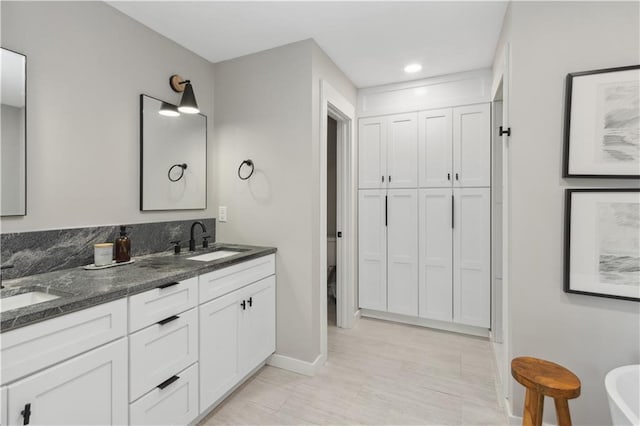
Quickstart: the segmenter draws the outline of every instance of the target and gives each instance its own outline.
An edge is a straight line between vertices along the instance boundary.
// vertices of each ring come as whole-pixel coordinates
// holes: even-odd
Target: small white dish
[[[117,263],[114,259],[111,264],[101,266],[97,266],[94,264],[87,265],[83,267],[86,270],[97,270],[109,268],[119,266],[126,265],[136,262],[134,261],[136,260],[132,259],[131,260],[127,262],[123,262]]]

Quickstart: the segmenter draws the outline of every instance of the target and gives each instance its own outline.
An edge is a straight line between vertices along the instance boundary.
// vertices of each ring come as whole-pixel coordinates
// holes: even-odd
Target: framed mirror
[[[0,215],[5,216],[26,216],[26,71],[26,56],[2,47],[1,51],[0,86],[1,121],[0,158],[0,189],[1,193],[0,206]]]
[[[207,199],[207,116],[200,114],[179,114],[176,106],[143,94],[140,98],[141,140],[141,186],[140,209],[144,211],[206,209]],[[167,108],[174,114],[163,115]]]

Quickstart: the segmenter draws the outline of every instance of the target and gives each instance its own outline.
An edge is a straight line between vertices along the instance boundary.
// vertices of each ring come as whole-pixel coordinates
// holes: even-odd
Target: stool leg
[[[523,415],[523,426],[542,426],[542,418],[544,405],[543,400],[544,396],[536,391],[527,388],[525,398],[525,403]]]
[[[558,422],[558,426],[572,426],[570,415],[568,404],[568,400],[561,398],[555,398],[554,400]]]

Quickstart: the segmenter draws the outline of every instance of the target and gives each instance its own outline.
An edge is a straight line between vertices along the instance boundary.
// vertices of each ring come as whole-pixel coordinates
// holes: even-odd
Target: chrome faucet
[[[196,249],[196,243],[194,235],[195,227],[196,225],[200,225],[201,228],[203,233],[207,232],[205,227],[203,223],[200,221],[195,221],[191,226],[190,234],[189,247],[189,251],[195,251]]]

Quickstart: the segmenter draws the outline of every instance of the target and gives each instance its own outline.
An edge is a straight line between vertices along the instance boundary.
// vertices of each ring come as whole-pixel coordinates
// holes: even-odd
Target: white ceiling
[[[507,5],[506,1],[436,2],[405,2],[391,1],[369,2],[278,2],[264,1],[254,2],[222,1],[112,1],[108,3],[143,24],[212,62],[218,62],[312,37],[358,88],[489,67],[491,65]],[[410,75],[403,72],[404,66],[413,61],[423,64],[423,71]]]

